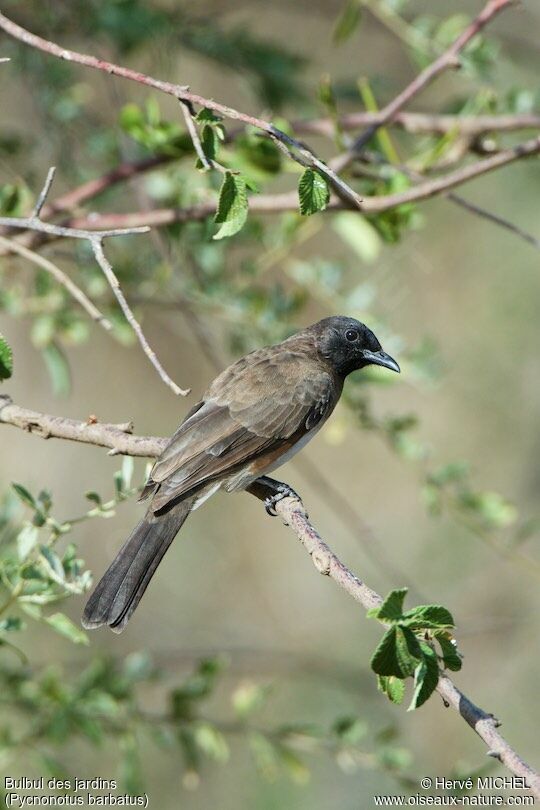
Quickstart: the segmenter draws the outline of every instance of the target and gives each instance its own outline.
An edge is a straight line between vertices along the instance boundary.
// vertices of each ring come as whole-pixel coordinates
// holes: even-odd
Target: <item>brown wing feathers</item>
[[[330,413],[338,397],[340,387],[334,376],[309,362],[304,353],[288,351],[284,343],[284,350],[279,352],[262,349],[234,364],[219,375],[206,393],[203,401],[193,409],[175,434],[152,470],[145,494],[153,493],[151,511],[158,512],[213,480],[219,479],[271,450],[272,454],[291,445],[291,437],[299,438]]]

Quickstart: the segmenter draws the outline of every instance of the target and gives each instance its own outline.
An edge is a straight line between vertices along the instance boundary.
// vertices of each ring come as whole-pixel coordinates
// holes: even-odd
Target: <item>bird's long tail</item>
[[[86,605],[82,621],[83,626],[89,630],[107,624],[114,632],[121,633],[136,608],[158,566],[174,538],[186,519],[193,504],[193,497],[179,503],[164,515],[156,516],[149,510],[141,522],[137,525],[120,550],[118,554],[97,585]]]

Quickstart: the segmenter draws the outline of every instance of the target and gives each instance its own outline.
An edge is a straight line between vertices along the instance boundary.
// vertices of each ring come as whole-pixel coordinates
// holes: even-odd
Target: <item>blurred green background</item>
[[[365,318],[402,365],[402,377],[349,381],[346,400],[313,443],[277,475],[301,492],[314,523],[342,560],[379,592],[409,585],[409,603],[440,602],[453,612],[465,666],[455,681],[472,699],[504,721],[503,732],[526,760],[537,758],[538,582],[540,567],[537,545],[540,431],[539,252],[514,235],[439,198],[400,215],[390,238],[383,222],[366,223],[356,242],[342,236],[352,225],[343,215],[251,217],[239,236],[216,243],[211,219],[110,243],[107,252],[158,356],[176,381],[193,390],[185,403],[165,388],[128,332],[86,247],[54,242],[43,252],[75,278],[116,323],[113,338],[91,324],[51,282],[19,258],[0,258],[0,330],[14,349],[15,374],[1,389],[26,408],[84,419],[91,413],[107,423],[132,419],[139,434],[170,435],[217,371],[235,356],[329,314],[344,312]],[[30,659],[26,669],[6,646],[0,651],[7,694],[2,721],[2,769],[7,774],[123,778],[128,787],[144,785],[153,807],[361,807],[376,793],[400,793],[423,776],[468,773],[486,765],[485,747],[455,713],[444,710],[437,696],[409,715],[379,694],[368,663],[381,631],[331,582],[318,576],[291,532],[267,517],[258,501],[240,494],[215,497],[189,520],[123,636],[92,632],[89,645],[74,645],[41,621],[9,637]],[[319,89],[330,81],[340,113],[363,109],[356,81],[366,76],[380,104],[391,99],[418,70],[419,60],[379,13],[385,7],[435,44],[438,23],[480,11],[480,2],[361,3],[361,20],[343,43],[332,37],[341,2],[74,2],[5,2],[3,12],[47,38],[191,87],[193,91],[263,117],[294,120],[328,114]],[[125,161],[165,152],[172,161],[91,201],[86,211],[119,212],[192,203],[214,193],[221,179],[198,173],[182,139],[183,121],[172,99],[99,73],[65,64],[2,37],[0,53],[13,61],[1,67],[0,177],[4,214],[27,212],[51,164],[58,168],[51,198]],[[531,1],[497,19],[487,34],[492,45],[464,72],[444,75],[414,103],[414,110],[487,112],[535,108],[540,8]],[[54,516],[61,522],[88,511],[87,490],[109,499],[120,461],[98,448],[34,438],[4,426],[1,433],[0,484],[5,497],[1,549],[7,553],[29,510],[8,495],[11,481],[52,492]],[[102,657],[133,667],[140,716],[115,715],[93,732],[64,711],[64,726],[19,744],[40,704],[46,726],[61,703],[57,691],[74,689],[82,670]],[[539,163],[533,159],[482,177],[462,190],[467,198],[538,235]],[[224,666],[199,712],[211,729],[193,742],[159,723],[172,689],[182,683],[204,658],[219,656]],[[57,547],[73,541],[92,572],[102,573],[142,510],[130,497],[109,517],[84,520]],[[265,192],[295,188],[299,166],[283,163],[274,174],[226,146],[223,160],[251,174]],[[438,140],[391,131],[402,161],[436,148]],[[145,137],[122,123],[121,109],[135,103],[151,120]],[[248,690],[264,703],[244,724],[233,707]],[[85,598],[76,595],[58,607],[78,624]],[[305,136],[324,158],[340,151],[329,139]],[[351,739],[334,731],[339,718],[350,718]],[[141,655],[149,656],[162,677],[149,678]],[[146,462],[137,460],[133,483],[142,484]],[[447,464],[466,461],[471,475]],[[13,686],[24,670],[27,685]],[[321,728],[320,738],[303,725]]]

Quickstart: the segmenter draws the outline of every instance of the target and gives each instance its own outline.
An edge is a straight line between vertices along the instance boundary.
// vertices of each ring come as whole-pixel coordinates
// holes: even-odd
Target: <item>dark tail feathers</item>
[[[106,624],[115,632],[120,633],[136,608],[165,553],[189,514],[193,502],[191,498],[179,503],[164,515],[156,516],[149,510],[143,519],[135,528],[101,579],[87,602],[82,620],[83,626],[89,630]]]

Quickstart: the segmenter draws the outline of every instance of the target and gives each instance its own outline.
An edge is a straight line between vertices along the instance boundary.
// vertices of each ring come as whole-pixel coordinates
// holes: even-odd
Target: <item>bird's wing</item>
[[[330,372],[307,360],[304,353],[287,351],[276,352],[275,348],[260,350],[232,365],[216,379],[207,392],[202,403],[194,408],[176,432],[152,469],[145,494],[153,493],[152,508],[156,513],[206,483],[220,479],[268,453],[275,457],[284,452],[329,415],[339,397],[340,384]]]

